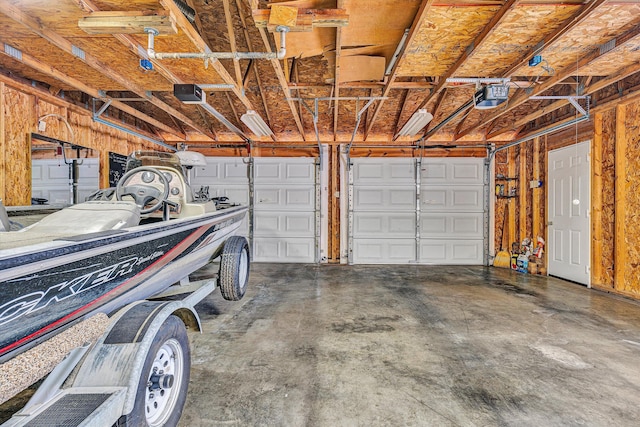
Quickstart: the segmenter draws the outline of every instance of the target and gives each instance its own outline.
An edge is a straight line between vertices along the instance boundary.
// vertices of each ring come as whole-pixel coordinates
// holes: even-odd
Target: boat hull
[[[22,249],[14,256],[6,256],[6,251],[0,253],[0,362],[6,360],[90,314],[97,312],[109,313],[133,301],[150,297],[162,291],[204,265],[218,252],[228,237],[236,233],[246,212],[245,206],[223,210],[193,218],[156,223],[98,236],[78,236],[35,246],[31,249]]]

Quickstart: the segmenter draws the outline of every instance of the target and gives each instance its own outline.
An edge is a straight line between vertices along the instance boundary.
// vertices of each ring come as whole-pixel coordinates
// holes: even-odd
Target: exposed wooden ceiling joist
[[[460,132],[460,137],[464,136],[488,123],[528,101],[530,96],[539,95],[550,88],[569,77],[576,75],[580,68],[584,67],[597,59],[606,55],[610,55],[615,48],[640,38],[640,24],[621,35],[610,40],[605,45],[609,46],[609,50],[604,50],[599,47],[582,56],[575,62],[546,80],[537,86],[534,86],[533,92],[529,94],[525,93],[524,91],[510,99],[505,107],[500,107],[493,113],[485,117],[475,124]]]
[[[78,58],[94,69],[101,72],[138,95],[146,99],[151,103],[177,118],[186,124],[205,134],[207,133],[196,123],[184,114],[165,103],[117,72],[109,66],[90,54],[85,52],[84,58]],[[70,54],[74,54],[74,46],[70,41],[51,30],[37,20],[27,15],[15,6],[8,4],[4,2],[0,2],[0,12],[17,22],[23,25],[58,48]]]
[[[483,44],[496,29],[507,13],[519,4],[523,0],[507,0],[503,6],[498,10],[491,20],[475,38],[462,55],[458,59],[454,65],[450,67],[444,75],[439,77],[438,84],[434,87],[430,93],[419,105],[415,110],[422,108],[430,101],[432,97],[440,93],[447,83],[447,79],[453,76],[456,72]]]
[[[382,92],[382,98],[387,97],[394,81],[397,77],[397,72],[399,67],[404,59],[405,53],[408,46],[410,46],[420,28],[424,23],[431,7],[436,0],[423,0],[417,12],[410,29],[409,33],[396,62],[392,69],[387,82]],[[382,109],[384,103],[384,99],[378,100],[378,103],[372,117],[370,119],[367,127],[365,131],[364,140],[366,141],[369,135],[377,117]]]

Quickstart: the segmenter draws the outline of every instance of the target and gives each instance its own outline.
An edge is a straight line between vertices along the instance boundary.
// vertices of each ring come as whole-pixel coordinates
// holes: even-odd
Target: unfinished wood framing
[[[592,236],[591,257],[591,279],[592,285],[600,286],[603,285],[603,263],[606,261],[603,258],[603,230],[601,226],[603,218],[603,195],[602,162],[603,140],[602,136],[603,118],[602,113],[597,113],[594,117],[594,136],[591,143],[591,229]]]
[[[616,112],[615,157],[615,231],[614,241],[615,243],[614,278],[615,288],[621,291],[625,290],[624,284],[625,280],[625,269],[627,261],[627,243],[625,237],[626,205],[625,201],[626,197],[627,189],[626,169],[627,165],[626,157],[627,145],[625,122],[626,116],[626,106],[622,105],[617,107]]]

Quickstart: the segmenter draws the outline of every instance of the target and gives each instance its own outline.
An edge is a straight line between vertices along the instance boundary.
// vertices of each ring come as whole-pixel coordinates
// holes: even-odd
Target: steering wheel
[[[167,199],[169,195],[170,185],[166,178],[161,172],[154,168],[143,166],[131,170],[121,177],[116,188],[116,199],[121,202],[124,196],[131,196],[134,200],[136,204],[140,209],[140,214],[148,214],[158,210]],[[159,177],[164,187],[162,192],[156,186],[142,184],[126,185],[127,180],[137,173],[149,172]],[[144,207],[153,200],[157,200],[157,203],[147,208]]]

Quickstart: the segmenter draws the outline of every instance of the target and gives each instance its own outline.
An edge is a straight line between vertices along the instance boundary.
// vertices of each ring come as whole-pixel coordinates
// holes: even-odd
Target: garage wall
[[[31,183],[32,175],[30,137],[30,133],[38,133],[37,126],[38,117],[48,114],[58,114],[66,118],[73,130],[74,143],[95,150],[100,163],[100,187],[108,187],[108,151],[126,155],[135,149],[163,149],[157,145],[93,121],[88,110],[84,110],[61,99],[54,104],[43,100],[51,98],[49,93],[38,96],[37,89],[17,83],[13,86],[0,81],[0,198],[6,206],[31,205]],[[43,135],[65,141],[70,141],[71,136],[61,120],[52,117],[46,119],[47,127]]]
[[[640,218],[637,214],[640,210],[640,193],[634,190],[640,186],[640,101],[593,112],[593,120],[578,129],[577,141],[592,140],[590,179],[592,183],[591,202],[591,286],[640,300]],[[509,183],[517,190],[517,197],[509,199],[495,199],[496,248],[500,246],[500,239],[505,212],[509,212],[505,234],[507,242],[520,241],[524,236],[540,235],[548,239],[546,222],[547,172],[547,151],[576,143],[576,129],[569,129],[564,132],[539,138],[502,152],[496,158],[496,174],[518,177],[516,181]],[[528,182],[537,179],[542,180],[542,187],[529,189]]]

